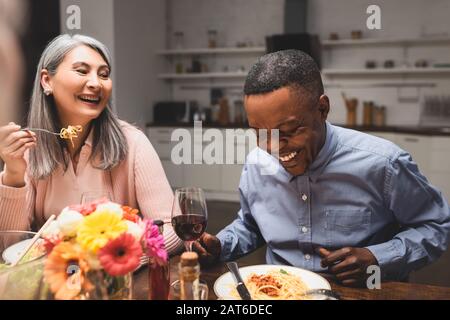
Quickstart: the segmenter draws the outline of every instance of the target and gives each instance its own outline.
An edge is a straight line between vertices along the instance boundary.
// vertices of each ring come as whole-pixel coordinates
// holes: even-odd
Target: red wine
[[[150,260],[148,269],[149,271],[149,300],[168,300],[169,296],[170,286],[170,275],[169,264],[163,265],[161,266],[156,263]]]
[[[207,222],[206,216],[201,215],[191,214],[182,215],[176,216],[172,218],[172,225],[176,233],[182,240],[187,241],[194,241],[198,239],[202,235],[206,228]]]

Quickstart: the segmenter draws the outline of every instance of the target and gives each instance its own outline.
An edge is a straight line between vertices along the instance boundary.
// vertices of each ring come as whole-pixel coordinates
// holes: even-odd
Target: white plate
[[[293,275],[299,276],[303,283],[310,289],[331,289],[330,283],[323,277],[313,272],[303,269],[290,266],[280,265],[253,265],[255,266],[250,266],[239,268],[242,277],[245,282],[251,274],[264,274],[273,269],[277,270],[282,269]],[[219,299],[228,300],[237,299],[231,295],[231,293],[235,285],[235,283],[230,272],[227,272],[217,279],[214,285],[214,291]]]
[[[16,261],[32,240],[33,239],[27,239],[16,243],[15,244],[10,246],[3,251],[2,256],[3,260],[8,264],[12,264],[16,262]],[[40,238],[37,242],[42,241]]]

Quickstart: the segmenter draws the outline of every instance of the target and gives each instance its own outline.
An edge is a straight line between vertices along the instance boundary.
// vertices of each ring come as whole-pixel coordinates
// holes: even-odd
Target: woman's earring
[[[45,89],[44,92],[45,95],[48,96],[52,93],[52,90],[50,89]]]

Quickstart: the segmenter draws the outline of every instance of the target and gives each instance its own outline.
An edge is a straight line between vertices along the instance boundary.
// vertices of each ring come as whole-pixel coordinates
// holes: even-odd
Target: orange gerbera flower
[[[138,216],[139,210],[126,206],[122,206],[123,214],[123,218],[130,221],[136,223],[140,217]]]
[[[47,259],[44,269],[44,276],[46,283],[50,284],[50,289],[54,294],[56,299],[64,300],[73,299],[83,291],[81,290],[89,291],[93,289],[92,285],[86,278],[86,274],[89,268],[81,248],[78,244],[74,244],[69,242],[61,242],[54,247]]]

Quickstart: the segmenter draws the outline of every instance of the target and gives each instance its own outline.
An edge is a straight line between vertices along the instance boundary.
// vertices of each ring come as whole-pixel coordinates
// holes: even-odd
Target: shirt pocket
[[[366,239],[370,238],[370,229],[371,211],[366,208],[361,209],[341,210],[330,210],[326,211],[326,223],[327,243],[332,248],[339,248],[349,246],[357,247],[363,245]]]

